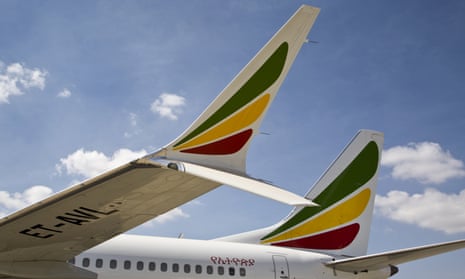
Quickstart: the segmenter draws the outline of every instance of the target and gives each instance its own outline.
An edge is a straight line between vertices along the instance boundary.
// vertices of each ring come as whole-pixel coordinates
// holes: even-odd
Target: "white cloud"
[[[124,137],[126,138],[130,138],[137,135],[141,133],[141,131],[138,127],[138,117],[136,113],[129,113],[129,122],[131,127],[131,131],[127,131],[124,133]]]
[[[174,208],[166,213],[161,215],[154,219],[154,221],[161,224],[178,218],[186,218],[191,217],[180,208]]]
[[[36,185],[38,186],[33,186],[27,189],[21,193],[18,192],[14,193],[10,193],[6,191],[0,191],[0,215],[4,216],[5,215],[11,212],[22,208],[26,206],[39,201],[52,194],[53,190],[45,186]]]
[[[60,174],[64,169],[68,175],[81,175],[87,178],[95,176],[105,171],[119,166],[130,161],[141,157],[147,154],[146,150],[132,151],[128,149],[120,149],[116,151],[110,156],[106,156],[104,153],[96,151],[87,151],[82,148],[64,158],[60,159],[60,163],[56,167]]]
[[[189,214],[184,211],[181,207],[179,207],[171,210],[143,224],[143,226],[148,227],[152,227],[156,225],[157,224],[162,224],[164,223],[173,221],[177,219],[184,218],[189,218],[190,216]],[[197,200],[193,200],[182,206],[184,207],[198,206],[202,206],[204,205],[201,201]]]
[[[449,234],[465,232],[465,212],[464,208],[465,202],[465,189],[458,194],[449,194],[443,193],[435,189],[425,189],[424,194],[415,194],[411,195],[402,191],[391,191],[385,196],[377,195],[375,203],[376,212],[384,216],[397,221],[420,226],[420,227],[444,232]]]
[[[172,221],[176,219],[183,218],[188,218],[191,216],[190,215],[186,213],[180,208],[175,208],[171,210],[147,222],[142,225],[145,227],[152,227],[157,224],[164,224],[164,223]]]
[[[407,146],[397,146],[384,151],[383,152],[381,163],[384,166],[393,167],[392,174],[394,178],[403,180],[414,179],[422,183],[431,183],[438,184],[443,183],[449,179],[456,178],[465,177],[465,170],[464,163],[460,160],[454,158],[449,151],[443,150],[439,144],[430,142],[424,142],[420,143],[412,143]]]
[[[163,93],[152,103],[151,107],[151,111],[158,114],[162,117],[168,118],[172,120],[177,120],[178,116],[181,112],[181,107],[185,106],[185,98],[181,96],[174,94],[167,93]]]
[[[66,88],[65,88],[57,94],[57,97],[62,98],[67,98],[71,97],[72,94],[70,90]]]
[[[137,125],[137,114],[133,113],[130,113],[129,116],[129,118],[131,126],[136,127]]]
[[[4,63],[0,61],[0,103],[9,103],[9,97],[14,96],[18,96],[24,94],[24,90],[32,88],[37,88],[43,90],[45,86],[47,71],[36,68],[32,69],[26,67],[19,63],[13,63],[5,67]]]

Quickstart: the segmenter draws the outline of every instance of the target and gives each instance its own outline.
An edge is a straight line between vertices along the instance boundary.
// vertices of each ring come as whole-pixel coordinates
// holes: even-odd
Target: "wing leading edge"
[[[0,262],[13,260],[22,261],[40,260],[45,261],[64,261],[104,241],[158,216],[199,196],[219,186],[220,184],[191,175],[160,167],[150,164],[146,164],[134,161],[57,194],[36,204],[15,213],[1,220],[0,225],[1,238],[0,247]]]

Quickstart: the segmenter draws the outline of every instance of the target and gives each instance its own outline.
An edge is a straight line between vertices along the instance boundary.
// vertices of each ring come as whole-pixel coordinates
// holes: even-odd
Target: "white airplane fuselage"
[[[238,243],[208,240],[197,240],[127,235],[122,235],[89,250],[74,259],[75,265],[97,273],[99,279],[110,279],[128,278],[139,279],[168,278],[172,279],[197,278],[205,278],[218,279],[222,278],[285,279],[340,278],[386,278],[390,276],[388,268],[374,272],[356,274],[332,270],[322,263],[333,260],[332,256],[303,250],[264,245]]]
[[[373,212],[379,168],[384,139],[383,133],[370,130],[360,130],[304,196],[297,195],[277,186],[247,175],[246,157],[252,138],[260,132],[260,124],[305,41],[319,12],[319,8],[303,5],[296,12],[249,62],[189,127],[171,142],[154,152],[106,171],[0,219],[0,278],[59,279],[184,279],[192,278],[231,279],[362,279],[387,278],[396,273],[399,264],[459,249],[465,248],[465,239],[367,255],[368,239]],[[145,236],[119,235],[189,202],[221,185],[225,185],[290,205],[293,209],[284,219],[266,228],[210,240],[194,240]],[[278,146],[277,158],[284,153]]]

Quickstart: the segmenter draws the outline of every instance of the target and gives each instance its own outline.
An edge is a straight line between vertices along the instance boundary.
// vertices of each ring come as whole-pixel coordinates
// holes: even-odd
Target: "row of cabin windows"
[[[137,261],[135,264],[135,269],[139,271],[143,271],[145,267],[149,271],[156,271],[156,263],[151,261],[146,264],[145,262],[141,261]],[[183,272],[187,274],[193,272],[197,274],[202,274],[203,270],[203,265],[194,265],[193,267],[189,264],[184,264],[182,268]],[[171,266],[171,270],[174,274],[180,272],[180,264],[174,262]],[[116,269],[118,266],[118,261],[112,258],[109,262],[109,269]],[[130,270],[132,267],[132,262],[129,260],[123,260],[123,268],[126,270]],[[161,262],[160,267],[160,272],[167,272],[169,268],[168,263]],[[215,268],[211,265],[206,265],[205,270],[206,274],[214,274]],[[236,275],[236,267],[227,267],[227,272],[231,277]],[[95,268],[102,268],[104,264],[103,259],[95,259]],[[89,258],[82,258],[82,267],[90,267],[91,263]],[[226,267],[222,266],[217,266],[216,271],[218,275],[224,275]],[[239,271],[239,275],[242,277],[246,276],[246,269],[240,266]],[[70,262],[74,264],[74,258]]]

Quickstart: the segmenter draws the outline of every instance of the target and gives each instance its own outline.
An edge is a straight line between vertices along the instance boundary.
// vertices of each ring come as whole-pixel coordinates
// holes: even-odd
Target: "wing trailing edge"
[[[158,166],[160,166],[176,170],[184,173],[215,182],[257,195],[283,203],[294,206],[301,206],[305,207],[310,206],[316,206],[318,205],[305,198],[283,189],[273,185],[245,176],[231,173],[187,162],[160,160],[153,159],[155,160],[146,160],[140,162],[148,162]]]

